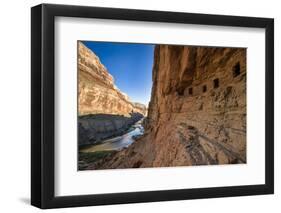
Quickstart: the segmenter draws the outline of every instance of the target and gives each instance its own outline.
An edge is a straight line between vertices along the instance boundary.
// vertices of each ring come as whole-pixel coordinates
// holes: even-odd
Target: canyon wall
[[[95,144],[107,138],[117,136],[127,131],[130,126],[142,118],[148,113],[145,105],[138,103],[131,102],[128,96],[119,90],[115,85],[113,76],[107,71],[106,67],[102,64],[97,56],[81,42],[78,42],[78,80],[79,78],[78,87],[78,112],[79,116],[78,121],[78,125],[79,145]]]
[[[106,67],[102,64],[97,56],[81,42],[78,42],[78,80],[79,78],[78,87],[78,107],[79,115],[96,114],[102,113],[103,114],[130,115],[130,113],[140,113],[145,115],[147,110],[144,104],[136,103],[131,102],[128,96],[117,88],[114,83],[114,79],[112,75],[107,71]]]
[[[139,113],[131,113],[130,116],[117,115],[103,114],[95,114],[80,116],[78,124],[79,132],[79,145],[86,145],[95,144],[109,138],[119,136],[126,133],[131,126],[138,121],[143,118],[143,115]]]
[[[246,163],[246,48],[215,48],[163,45],[156,45],[154,54],[153,83],[152,94],[145,126],[145,135],[128,148],[110,159],[104,159],[91,167],[104,169],[113,168],[158,167],[198,165]]]

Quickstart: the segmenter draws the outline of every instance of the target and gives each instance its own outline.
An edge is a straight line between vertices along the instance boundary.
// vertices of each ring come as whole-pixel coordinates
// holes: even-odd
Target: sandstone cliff
[[[104,139],[122,134],[128,130],[130,126],[139,120],[147,114],[147,110],[145,105],[138,103],[131,102],[128,96],[117,88],[114,83],[114,79],[107,70],[96,55],[82,43],[78,41],[78,74],[79,78],[78,91],[78,110],[79,114],[78,125],[79,145],[85,145],[97,143]]]
[[[161,45],[155,46],[153,74],[153,85],[151,99],[149,106],[148,115],[145,125],[145,135],[127,149],[123,151],[92,165],[90,169],[96,168],[100,169],[115,168],[150,167],[184,166],[193,165],[220,164],[246,163],[246,49],[240,48],[215,48]]]
[[[81,42],[78,42],[78,71],[79,85],[78,87],[79,115],[96,114],[100,113],[105,114],[128,115],[133,112],[137,112],[145,115],[147,111],[145,105],[140,104],[131,102],[126,94],[121,92],[115,85],[113,76],[109,73],[103,64],[102,64],[97,56]]]

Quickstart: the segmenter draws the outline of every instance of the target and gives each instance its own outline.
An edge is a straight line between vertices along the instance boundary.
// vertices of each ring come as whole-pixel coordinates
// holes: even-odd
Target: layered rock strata
[[[78,77],[79,81],[78,86],[78,106],[79,115],[96,114],[102,114],[129,115],[136,112],[145,115],[147,110],[145,105],[139,103],[135,103],[131,102],[128,96],[117,88],[114,83],[114,79],[112,75],[107,71],[106,67],[102,64],[97,56],[81,42],[78,42]]]
[[[145,135],[127,149],[109,158],[100,161],[90,166],[89,169],[127,168],[146,167],[158,167],[179,166],[246,163],[246,48],[216,48],[163,45],[157,45],[154,52],[153,85],[151,99],[149,106],[148,115],[145,124]]]
[[[78,76],[79,80],[78,89],[78,112],[79,114],[78,123],[79,145],[95,144],[104,139],[122,134],[133,124],[142,118],[148,113],[145,105],[138,103],[131,102],[128,96],[119,90],[115,85],[113,76],[107,71],[106,67],[102,64],[97,56],[81,42],[78,42]]]
[[[132,113],[129,117],[121,115],[98,114],[81,116],[79,118],[79,144],[84,145],[95,144],[100,142],[105,139],[124,134],[132,125],[138,121],[143,118],[143,115],[139,113]]]

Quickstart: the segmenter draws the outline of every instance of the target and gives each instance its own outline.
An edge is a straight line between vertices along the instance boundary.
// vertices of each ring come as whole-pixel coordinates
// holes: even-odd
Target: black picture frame
[[[50,208],[70,207],[113,204],[132,203],[162,201],[205,198],[215,198],[220,197],[270,194],[274,193],[274,19],[264,18],[200,14],[156,11],[105,8],[99,7],[73,6],[46,4],[42,4],[31,8],[31,124],[31,204],[37,207],[45,209]],[[57,16],[69,17],[92,18],[154,22],[192,24],[257,28],[264,28],[266,33],[265,64],[266,105],[265,154],[265,184],[257,185],[235,186],[216,187],[210,188],[184,189],[156,191],[86,195],[61,196],[57,198],[54,194],[55,184],[54,158],[55,110],[54,59],[55,61],[54,46],[54,21]]]

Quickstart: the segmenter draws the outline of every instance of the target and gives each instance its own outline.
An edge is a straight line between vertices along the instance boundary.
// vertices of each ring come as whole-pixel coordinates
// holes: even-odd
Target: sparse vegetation
[[[83,170],[87,168],[89,164],[95,163],[96,162],[107,157],[108,156],[114,153],[116,151],[97,151],[95,152],[80,152],[79,155],[79,170]]]

